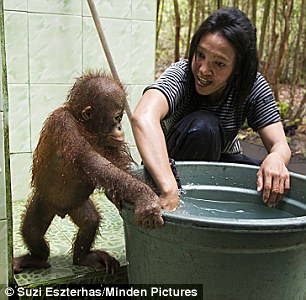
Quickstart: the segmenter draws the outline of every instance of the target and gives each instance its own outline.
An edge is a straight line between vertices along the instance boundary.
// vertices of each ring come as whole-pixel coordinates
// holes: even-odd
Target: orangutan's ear
[[[91,119],[92,117],[92,107],[90,106],[88,106],[84,108],[82,112],[82,118],[86,121]]]

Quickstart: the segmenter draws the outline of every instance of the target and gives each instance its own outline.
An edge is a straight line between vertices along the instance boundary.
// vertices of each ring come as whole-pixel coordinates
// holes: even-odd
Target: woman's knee
[[[198,136],[202,138],[206,137],[207,138],[223,137],[223,130],[219,120],[217,117],[210,113],[205,111],[197,111],[197,112],[190,114],[191,120],[190,125],[188,130],[188,134],[192,133],[193,136]]]
[[[198,111],[188,115],[175,125],[170,136],[168,136],[167,142],[167,146],[170,156],[177,160],[211,160],[215,161],[219,159],[224,145],[224,136],[223,129],[218,118],[209,112]]]

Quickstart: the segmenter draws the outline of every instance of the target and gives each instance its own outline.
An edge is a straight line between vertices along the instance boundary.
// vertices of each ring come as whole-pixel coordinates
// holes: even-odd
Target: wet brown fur
[[[67,100],[63,106],[53,111],[44,124],[37,147],[33,155],[32,176],[32,194],[27,206],[22,220],[21,231],[25,243],[30,253],[14,259],[14,270],[17,274],[25,268],[49,267],[48,259],[50,251],[48,243],[44,239],[45,233],[56,214],[63,218],[67,213],[79,228],[73,251],[73,262],[77,264],[86,265],[98,268],[105,268],[109,272],[115,273],[119,267],[119,263],[105,252],[101,251],[92,251],[91,247],[100,221],[100,216],[93,203],[89,198],[95,188],[103,188],[118,207],[122,199],[134,204],[137,222],[144,227],[157,227],[162,225],[160,210],[159,199],[151,188],[133,176],[129,170],[133,161],[127,145],[124,141],[118,141],[111,138],[111,132],[114,127],[114,120],[116,111],[124,110],[126,95],[121,83],[117,82],[103,72],[88,72],[76,80],[68,95]],[[91,107],[90,112],[85,119],[83,113],[86,107]]]

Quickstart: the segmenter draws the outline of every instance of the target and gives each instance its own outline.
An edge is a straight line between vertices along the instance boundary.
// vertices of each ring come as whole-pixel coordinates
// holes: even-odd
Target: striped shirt
[[[163,93],[168,101],[169,109],[168,113],[162,122],[162,127],[165,134],[177,122],[189,113],[193,111],[192,107],[195,102],[199,103],[198,109],[211,112],[219,118],[224,130],[226,142],[223,153],[241,153],[241,148],[238,139],[238,132],[246,121],[251,128],[256,131],[261,128],[281,120],[272,92],[267,82],[261,74],[257,72],[256,80],[248,97],[237,107],[235,98],[231,92],[225,99],[217,103],[209,103],[204,96],[199,95],[195,90],[194,85],[190,84],[188,78],[188,60],[182,60],[171,65],[161,76],[157,81],[146,88],[145,91],[149,89],[157,89]]]

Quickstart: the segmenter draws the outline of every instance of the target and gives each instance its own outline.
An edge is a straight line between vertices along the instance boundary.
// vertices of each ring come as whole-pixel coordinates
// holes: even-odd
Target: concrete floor
[[[257,159],[264,159],[264,158],[267,154],[267,152],[264,147],[259,145],[247,142],[242,140],[243,141],[240,141],[242,148],[244,154]],[[306,159],[301,157],[302,156],[293,156],[290,161],[288,167],[289,171],[297,173],[304,175],[306,175]]]

